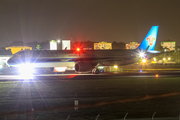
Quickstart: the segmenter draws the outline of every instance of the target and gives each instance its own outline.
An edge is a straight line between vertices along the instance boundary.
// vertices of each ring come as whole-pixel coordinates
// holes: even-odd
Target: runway
[[[126,113],[128,113],[128,119],[133,118],[150,118],[155,111],[157,113],[156,117],[160,118],[173,117],[173,118],[179,115],[180,107],[180,101],[179,103],[180,95],[180,89],[179,85],[180,83],[179,78],[180,76],[177,71],[175,72],[158,73],[159,77],[155,77],[156,73],[113,73],[91,74],[42,74],[34,75],[32,79],[23,79],[18,75],[0,75],[0,107],[1,105],[0,113],[1,111],[0,119],[39,119],[37,120],[51,119],[56,120],[56,118],[66,119],[70,114],[70,118],[75,120],[86,119],[95,119],[99,113],[101,119],[108,119],[117,120],[123,118]],[[78,101],[78,105],[75,105],[75,101]]]
[[[124,77],[127,78],[133,78],[133,77],[137,78],[148,77],[152,78],[163,77],[180,77],[180,72],[178,71],[173,71],[171,72],[165,72],[158,73],[160,72],[154,73],[156,72],[150,73],[109,73],[93,74],[62,74],[63,73],[55,74],[41,74],[33,75],[30,77],[23,76],[19,75],[12,75],[14,74],[6,75],[0,75],[0,80],[15,80],[30,79],[35,80],[37,79],[48,80],[52,79],[50,80],[91,80],[108,79],[116,79]]]

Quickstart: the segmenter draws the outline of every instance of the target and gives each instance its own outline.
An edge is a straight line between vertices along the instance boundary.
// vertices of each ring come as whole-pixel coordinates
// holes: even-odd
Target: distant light
[[[165,49],[164,51],[166,52],[168,50]]]
[[[60,40],[57,40],[58,43],[60,43]]]
[[[117,65],[113,65],[115,66],[113,67],[117,69],[119,67]]]
[[[167,58],[163,58],[164,62],[166,59]]]
[[[156,58],[154,58],[154,61],[156,61]]]
[[[142,70],[139,71],[142,72]]]
[[[168,59],[169,60],[171,60],[170,56]]]
[[[146,63],[146,59],[142,59],[142,62],[145,63]]]
[[[103,72],[101,69],[101,74]]]
[[[103,69],[105,67],[101,66],[98,66],[99,69]]]
[[[160,76],[158,75],[157,73],[155,76],[156,78]]]

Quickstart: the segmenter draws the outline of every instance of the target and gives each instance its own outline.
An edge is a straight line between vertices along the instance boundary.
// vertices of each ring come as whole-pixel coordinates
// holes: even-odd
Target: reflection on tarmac
[[[158,74],[158,77],[180,77],[180,76],[179,72],[168,72],[164,73],[110,73],[94,74],[43,74],[33,75],[33,78],[23,78],[19,75],[0,75],[0,80],[11,80],[28,79],[50,79],[47,77],[58,78],[64,78],[60,80],[66,79],[70,79],[74,78],[73,79],[77,78],[78,80],[83,79],[83,80],[94,79],[99,79],[104,78],[102,79],[106,78],[108,79],[114,77],[112,78],[128,77],[157,77]]]

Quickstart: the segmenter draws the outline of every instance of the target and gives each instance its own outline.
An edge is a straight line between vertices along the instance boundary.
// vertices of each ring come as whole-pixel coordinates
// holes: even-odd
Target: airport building
[[[4,48],[7,50],[11,50],[11,53],[14,54],[22,50],[32,50],[32,47],[24,46],[10,46],[12,47],[8,47]]]
[[[174,41],[163,41],[165,42],[161,42],[161,46],[164,48],[168,48],[170,51],[174,51],[176,46],[176,42]]]
[[[126,44],[126,49],[136,49],[140,44],[141,43],[135,42],[131,42],[128,44]]]
[[[112,49],[112,43],[102,42],[98,42],[100,43],[94,43],[94,50],[108,50]]]
[[[69,40],[51,40],[50,43],[50,50],[71,50],[71,41]]]

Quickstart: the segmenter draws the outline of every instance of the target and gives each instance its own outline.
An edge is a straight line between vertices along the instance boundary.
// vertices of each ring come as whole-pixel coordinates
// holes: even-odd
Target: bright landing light
[[[143,53],[145,52],[140,52],[139,54],[141,58],[143,58],[145,54]]]
[[[32,79],[33,78],[33,74],[34,70],[33,69],[33,65],[28,63],[24,64],[19,65],[19,71],[21,80],[22,79]]]

